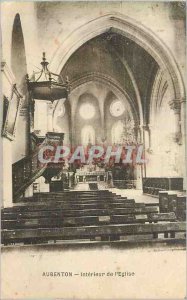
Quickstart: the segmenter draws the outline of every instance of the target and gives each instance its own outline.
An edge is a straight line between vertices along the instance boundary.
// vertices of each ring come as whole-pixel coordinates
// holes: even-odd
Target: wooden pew
[[[56,193],[52,192],[48,193],[35,193],[34,196],[37,197],[52,197],[50,196],[59,197],[64,197],[68,196],[72,197],[72,196],[76,197],[89,196],[95,196],[106,195],[106,196],[110,195],[114,195],[114,193],[107,191],[96,191],[98,192],[90,191],[69,191],[67,192],[62,192]]]
[[[177,177],[146,177],[148,178],[143,178],[143,193],[150,194],[148,195],[158,196],[159,192],[159,191],[174,190],[182,190],[183,186],[183,178]]]
[[[135,207],[131,208],[121,208],[99,209],[71,209],[64,210],[66,209],[58,209],[53,211],[49,210],[41,211],[31,211],[13,212],[15,211],[7,212],[3,212],[2,215],[1,219],[4,220],[25,219],[32,217],[30,218],[42,218],[47,217],[49,218],[53,216],[54,217],[61,217],[70,216],[74,217],[79,216],[107,216],[114,215],[119,214],[117,215],[134,214],[146,214],[158,212],[158,208],[156,207]]]
[[[47,218],[35,219],[27,218],[29,219],[9,220],[2,220],[2,229],[8,229],[29,228],[37,228],[41,227],[42,228],[53,227],[74,226],[87,225],[110,224],[108,223],[115,224],[140,223],[144,223],[147,222],[151,223],[164,222],[172,222],[176,221],[176,217],[174,213],[152,213],[148,215],[144,214],[145,215],[114,215],[101,217],[99,216],[93,216],[75,217],[53,218],[55,217]]]
[[[106,198],[100,197],[100,198],[82,199],[75,200],[69,199],[49,199],[49,198],[45,200],[45,199],[32,200],[28,201],[29,200],[24,201],[24,200],[18,204],[14,205],[15,208],[15,206],[26,205],[36,205],[40,204],[47,205],[51,205],[49,204],[55,205],[55,203],[61,204],[59,203],[70,204],[78,204],[83,203],[81,204],[92,203],[96,203],[94,202],[103,203],[124,203],[124,202],[128,203],[135,202],[135,200],[133,199],[129,199],[117,197],[113,198]]]
[[[143,207],[143,204],[141,207],[138,203],[137,207],[134,202],[126,202],[128,203],[123,202],[119,202],[113,203],[115,202],[110,203],[100,202],[94,202],[90,203],[72,203],[74,204],[68,203],[58,203],[47,205],[41,204],[25,206],[16,206],[12,208],[10,208],[4,209],[3,213],[13,212],[40,211],[54,211],[59,209],[63,210],[80,209],[92,209],[96,208],[101,209],[108,208],[126,208]]]
[[[56,227],[79,226],[83,226],[97,225],[102,224],[102,225],[111,223],[114,224],[119,224],[123,221],[123,224],[134,223],[144,222],[148,219],[146,215],[144,215],[144,219],[139,220],[138,221],[134,215],[125,215],[121,216],[115,215],[113,216],[102,216],[104,217],[96,216],[72,217],[56,218],[48,218],[30,219],[10,220],[6,220],[2,221],[2,229],[6,229],[33,228],[47,228]]]
[[[90,191],[69,191],[65,192],[40,192],[34,193],[34,198],[38,198],[39,197],[43,198],[52,197],[77,197],[75,198],[81,197],[98,196],[102,195],[104,196],[115,195],[115,194],[109,191],[96,191],[98,192]],[[20,202],[22,198],[19,198]]]
[[[121,236],[129,236],[151,234],[153,239],[158,237],[158,234],[164,233],[165,234],[171,234],[173,239],[176,233],[183,233],[183,239],[185,239],[186,226],[185,222],[173,222],[175,223],[161,224],[133,224],[117,225],[95,226],[68,227],[58,228],[48,228],[30,229],[2,230],[2,243],[6,245],[12,243],[37,243],[60,240],[62,241],[65,240],[90,239],[98,237],[104,238],[110,240],[120,239]]]
[[[186,219],[186,196],[182,195],[177,195],[177,219],[181,221],[185,221]]]
[[[176,221],[176,216],[174,212],[170,212],[172,213],[150,213],[148,216],[148,220],[150,223],[155,222],[153,223],[162,222],[164,221],[164,222],[168,221],[172,222]]]
[[[115,199],[127,199],[126,197],[116,196],[105,196],[99,195],[101,196],[82,197],[78,198],[68,197],[59,197],[61,196],[55,197],[40,197],[34,198],[34,197],[31,199],[24,198],[18,203],[27,203],[33,201],[31,202],[35,202],[39,201],[41,202],[52,201],[66,201],[73,202],[82,201],[82,202],[90,200],[97,200],[95,199],[109,201]]]
[[[159,208],[160,212],[175,212],[176,215],[178,220],[185,220],[186,218],[186,213],[185,215],[186,207],[186,191],[165,191],[159,193]]]
[[[167,222],[175,222],[176,220],[176,216],[174,212],[170,212],[172,213],[166,213],[150,214],[148,215],[148,219],[149,223]],[[164,237],[167,238],[168,238],[168,233],[166,233],[168,232],[164,233]],[[157,236],[157,235],[155,232],[154,235],[155,239]],[[172,233],[171,236],[172,238]]]
[[[40,201],[35,202],[21,203],[19,205],[15,205],[15,206],[2,209],[2,213],[4,213],[14,211],[22,211],[43,210],[55,210],[59,208],[63,209],[82,208],[86,207],[89,208],[89,207],[94,208],[95,205],[96,209],[98,206],[113,207],[122,207],[126,208],[131,207],[145,207],[145,203],[135,203],[134,199],[127,199],[129,200],[123,199],[110,199],[110,201],[105,201],[105,199],[97,199],[93,200],[83,201],[80,200],[75,202],[63,201],[56,201],[58,200],[52,201],[49,200],[45,202],[38,202]]]

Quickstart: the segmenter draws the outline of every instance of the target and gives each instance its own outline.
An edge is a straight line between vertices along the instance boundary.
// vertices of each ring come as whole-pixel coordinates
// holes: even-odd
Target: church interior
[[[3,185],[1,207],[2,244],[4,248],[13,247],[65,246],[75,247],[79,245],[90,246],[138,247],[142,245],[185,245],[186,172],[185,167],[185,107],[186,103],[184,82],[185,74],[185,11],[183,2],[164,3],[96,2],[39,2],[5,2],[1,5],[2,59],[1,143],[3,150],[2,171],[1,178]],[[81,146],[88,150],[96,144],[104,149],[111,146],[114,159],[116,146],[142,145],[144,161],[140,164],[131,160],[124,164],[121,158],[116,162],[112,158],[108,163],[101,157],[91,162],[74,160],[62,159],[56,163],[52,159],[41,164],[37,156],[42,147],[64,146],[71,150]]]

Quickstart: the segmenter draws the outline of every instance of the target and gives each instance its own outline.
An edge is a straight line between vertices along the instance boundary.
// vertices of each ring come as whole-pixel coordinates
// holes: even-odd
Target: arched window
[[[118,144],[122,143],[123,129],[123,123],[120,119],[119,121],[115,122],[113,126],[112,125],[111,135],[112,139],[112,143]]]
[[[95,143],[95,131],[93,127],[89,125],[87,125],[83,127],[81,133],[81,137],[82,145],[85,145],[86,146],[90,144],[94,145]]]
[[[26,86],[25,76],[27,72],[26,59],[25,49],[24,40],[21,23],[20,16],[19,14],[16,14],[13,25],[12,35],[11,60],[11,67],[15,76],[16,80],[16,83],[21,90],[21,92],[25,92]]]

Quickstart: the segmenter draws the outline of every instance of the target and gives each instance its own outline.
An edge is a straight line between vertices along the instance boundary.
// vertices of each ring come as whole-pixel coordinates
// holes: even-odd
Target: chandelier
[[[68,77],[67,76],[65,81],[64,81],[61,75],[56,74],[48,70],[48,64],[50,64],[46,61],[45,52],[43,52],[43,56],[41,64],[42,68],[39,72],[33,72],[33,76],[29,79],[28,73],[26,76],[26,79],[29,92],[30,92],[33,99],[44,100],[49,100],[53,102],[53,101],[64,98],[67,99],[70,89],[70,85]]]

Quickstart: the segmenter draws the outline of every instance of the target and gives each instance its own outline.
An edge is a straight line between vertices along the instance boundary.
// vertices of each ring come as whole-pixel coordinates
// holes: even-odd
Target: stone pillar
[[[139,125],[138,128],[138,137],[139,141],[138,142],[139,144],[144,143],[144,125]]]
[[[143,125],[140,127],[141,137],[141,142],[143,145],[143,151],[145,159],[146,159],[145,155],[145,151],[149,146],[149,129],[148,125]],[[141,164],[141,177],[146,177],[146,166],[145,162],[142,166]]]
[[[54,107],[53,103],[49,102],[48,104],[47,102],[47,130],[48,132],[52,132],[54,131],[53,126],[53,115]]]
[[[141,142],[141,138],[140,125],[137,123],[135,123],[134,126],[133,131],[134,129],[134,133],[135,141],[139,144]]]
[[[71,148],[73,148],[75,146],[76,142],[76,137],[75,133],[76,129],[75,118],[76,117],[75,113],[75,109],[74,105],[71,109],[71,120],[70,125],[71,123],[70,134],[70,138]]]
[[[106,132],[104,116],[104,111],[101,111],[101,139],[103,142],[106,138],[106,133],[105,135]]]
[[[181,128],[182,138],[182,142],[185,143],[186,137],[186,99],[182,99],[181,102],[181,121],[180,119],[181,123]]]
[[[73,186],[73,175],[74,173],[73,172],[69,172],[68,174],[69,184],[69,188],[72,188]]]
[[[144,133],[143,131],[144,141],[144,145],[145,149],[143,150],[146,150],[150,148],[150,129],[148,125],[143,125],[143,129]]]
[[[30,91],[28,94],[28,115],[29,119],[28,117],[29,127],[29,133],[33,132],[36,129],[34,128],[38,128],[37,123],[35,112],[36,108],[35,103],[36,105],[34,98],[33,100],[32,96]]]
[[[181,145],[182,141],[181,123],[181,101],[179,100],[171,100],[169,104],[171,109],[174,111],[175,119],[175,128],[174,137],[174,141],[180,145]]]
[[[138,165],[137,163],[135,170],[136,182],[136,189],[138,190],[142,190],[142,165]]]
[[[148,150],[151,151],[152,147],[152,125],[150,124],[148,124],[148,132],[149,146]]]
[[[181,171],[181,174],[184,179],[183,182],[183,188],[186,189],[186,166],[185,162],[186,152],[185,146],[186,128],[186,103],[185,99],[175,99],[168,104],[170,105],[171,109],[173,109],[175,117],[175,127],[174,140],[180,147],[177,152],[179,157],[182,158],[181,161],[180,167]]]
[[[30,115],[34,118],[33,119],[30,123],[30,125],[33,123],[33,126],[31,126],[33,128],[30,128],[31,133],[33,130],[38,130],[39,126],[38,125],[38,109],[37,100],[35,104],[35,100],[32,100],[34,104],[33,107],[34,107],[34,111],[31,113],[30,111]]]
[[[184,158],[184,163],[187,154],[187,150],[185,146],[186,146],[186,114],[186,99],[182,99],[181,102],[181,127],[182,137],[181,135],[182,143],[182,155]],[[182,172],[184,180],[183,181],[183,188],[185,191],[187,184],[187,175],[186,164],[185,162],[182,166]]]

